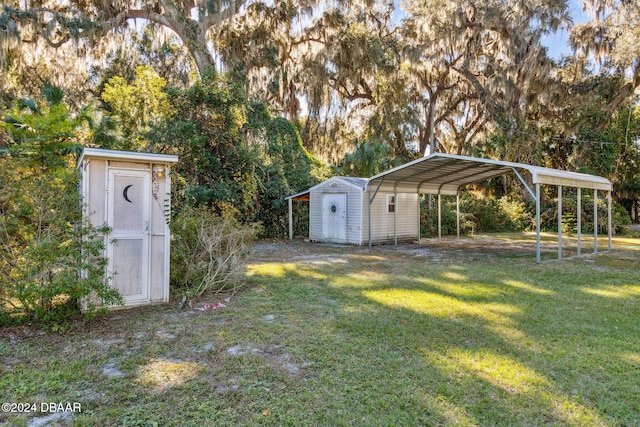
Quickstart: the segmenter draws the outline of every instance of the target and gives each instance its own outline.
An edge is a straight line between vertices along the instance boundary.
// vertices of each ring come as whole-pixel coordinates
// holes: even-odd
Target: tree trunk
[[[182,41],[192,57],[198,70],[199,77],[201,78],[208,72],[215,69],[215,63],[212,54],[208,51],[206,35],[211,23],[204,21],[198,21],[194,20],[189,17],[190,11],[182,10],[174,0],[160,0],[165,12],[164,16],[168,24],[167,26],[173,30]],[[149,18],[153,21],[153,17]]]
[[[430,154],[433,154],[435,151],[435,113],[436,115],[435,108],[436,100],[433,91],[429,91],[429,103],[427,109],[425,128],[425,132],[421,141],[420,150],[425,157],[427,154],[427,148],[431,149],[430,150]]]

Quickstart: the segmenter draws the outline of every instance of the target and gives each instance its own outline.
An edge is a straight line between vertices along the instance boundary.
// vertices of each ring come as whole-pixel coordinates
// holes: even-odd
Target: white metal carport
[[[371,216],[371,204],[380,190],[399,192],[415,192],[419,194],[430,194],[438,196],[438,237],[441,238],[441,195],[457,195],[457,237],[460,233],[459,190],[461,186],[479,182],[512,172],[517,176],[536,202],[536,262],[540,262],[540,185],[556,185],[558,189],[558,259],[562,258],[562,186],[577,188],[577,233],[578,255],[581,255],[581,189],[594,190],[594,253],[597,253],[597,209],[598,191],[606,191],[608,214],[608,250],[611,250],[612,222],[611,201],[612,183],[603,177],[517,163],[446,154],[436,153],[408,163],[369,178],[365,190],[368,194],[369,206],[368,216]],[[522,172],[529,172],[533,189],[523,177]],[[369,245],[371,248],[371,221],[369,221]],[[418,232],[418,242],[420,242],[420,232]]]

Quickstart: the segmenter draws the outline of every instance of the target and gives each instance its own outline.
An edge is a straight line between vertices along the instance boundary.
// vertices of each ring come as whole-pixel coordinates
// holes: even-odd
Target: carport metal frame
[[[457,239],[460,235],[460,204],[459,190],[462,186],[479,182],[513,172],[518,178],[535,201],[536,207],[536,262],[540,264],[540,209],[541,185],[556,185],[558,189],[558,259],[562,259],[562,199],[563,187],[577,187],[577,256],[582,255],[581,244],[581,190],[585,188],[594,190],[594,253],[598,253],[598,242],[597,211],[598,191],[606,191],[608,219],[607,223],[608,251],[612,249],[612,183],[603,177],[517,163],[438,153],[430,155],[408,163],[369,178],[365,190],[368,195],[368,245],[372,247],[371,230],[371,206],[381,188],[395,195],[399,192],[417,192],[419,196],[423,194],[437,195],[438,213],[438,239],[441,240],[441,195],[456,195],[456,209]],[[530,173],[533,189],[523,177],[521,171]],[[420,203],[418,203],[418,244],[421,238],[420,227]],[[394,243],[397,244],[396,222],[395,215],[398,205],[394,212]]]

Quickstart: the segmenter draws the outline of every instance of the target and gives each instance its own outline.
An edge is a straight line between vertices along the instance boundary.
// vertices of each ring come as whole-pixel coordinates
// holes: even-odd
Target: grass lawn
[[[22,328],[0,331],[0,401],[19,403],[80,403],[82,412],[60,416],[53,425],[119,426],[288,425],[354,425],[361,426],[440,425],[521,426],[558,425],[640,425],[640,239],[615,239],[615,253],[536,265],[533,253],[468,251],[469,244],[429,245],[417,251],[414,247],[367,249],[314,244],[276,242],[259,244],[247,270],[248,286],[218,310],[177,310],[178,303],[118,311],[90,323],[76,322],[63,335]],[[52,413],[0,414],[0,424],[22,426]]]

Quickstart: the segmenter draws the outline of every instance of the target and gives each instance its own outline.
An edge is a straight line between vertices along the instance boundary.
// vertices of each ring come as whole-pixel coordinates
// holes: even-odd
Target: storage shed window
[[[393,195],[387,195],[387,212],[390,213],[394,213],[395,211],[395,196]]]

